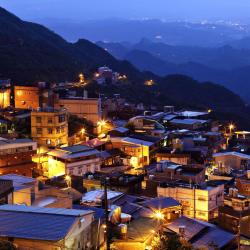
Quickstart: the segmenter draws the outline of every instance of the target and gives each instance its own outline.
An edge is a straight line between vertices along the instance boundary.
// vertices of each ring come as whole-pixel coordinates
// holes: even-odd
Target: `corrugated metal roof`
[[[129,137],[126,137],[121,140],[124,142],[131,143],[133,144],[147,146],[151,146],[155,144],[152,142],[142,140]]]
[[[143,206],[147,207],[151,209],[165,209],[171,207],[179,206],[180,204],[179,202],[172,198],[168,197],[159,197],[161,198],[156,198],[145,201],[141,203],[139,203]]]
[[[84,215],[92,211],[86,211],[67,209],[40,208],[21,206],[17,206],[5,205],[0,207],[0,236],[19,238],[40,240],[51,241],[57,241],[63,239],[67,234],[79,215]]]
[[[237,152],[224,152],[220,153],[217,153],[213,154],[213,157],[228,156],[234,156],[239,157],[245,159],[250,159],[250,155],[245,154]]]
[[[203,124],[207,122],[207,120],[193,119],[174,119],[170,121],[171,123],[178,124],[183,124],[192,125],[198,123]]]

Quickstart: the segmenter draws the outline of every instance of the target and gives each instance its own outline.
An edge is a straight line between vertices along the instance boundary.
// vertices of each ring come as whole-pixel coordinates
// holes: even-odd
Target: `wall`
[[[37,109],[39,106],[39,91],[38,87],[20,86],[15,86],[14,88],[15,104],[15,108],[26,109]]]
[[[57,108],[61,107],[65,107],[71,114],[76,115],[81,118],[84,118],[90,121],[96,126],[97,122],[101,119],[101,112],[100,103],[99,99],[92,99],[88,98],[86,99],[59,99],[57,104],[56,105]]]

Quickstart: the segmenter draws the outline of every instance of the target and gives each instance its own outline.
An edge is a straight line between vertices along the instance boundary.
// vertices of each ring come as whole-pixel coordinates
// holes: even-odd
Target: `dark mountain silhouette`
[[[0,77],[7,77],[13,79],[15,83],[23,83],[41,81],[57,81],[74,80],[81,71],[91,75],[97,67],[105,65],[110,67],[114,70],[128,75],[129,82],[127,84],[100,86],[93,82],[88,86],[95,92],[109,94],[119,93],[128,100],[136,103],[143,102],[149,106],[153,105],[158,108],[162,108],[164,105],[173,104],[179,107],[190,107],[200,109],[212,108],[217,112],[222,113],[219,118],[231,119],[230,116],[238,119],[243,126],[250,125],[249,110],[245,108],[244,103],[241,98],[224,87],[211,83],[201,83],[185,76],[177,75],[162,78],[150,72],[142,72],[126,61],[121,61],[116,59],[106,51],[100,47],[86,40],[82,39],[75,43],[69,43],[53,32],[42,26],[32,23],[23,21],[0,7]],[[154,79],[156,84],[150,87],[144,85],[145,79]],[[139,59],[141,57],[146,60],[143,56],[140,51],[137,51]],[[155,64],[159,63],[156,59]]]

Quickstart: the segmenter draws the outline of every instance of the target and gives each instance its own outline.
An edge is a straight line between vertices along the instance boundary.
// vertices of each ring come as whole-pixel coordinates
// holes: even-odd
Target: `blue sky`
[[[79,20],[90,19],[98,19],[118,17],[119,18],[150,18],[173,19],[192,19],[196,20],[203,19],[212,19],[247,20],[250,12],[250,0],[0,0],[0,6],[5,8],[10,11],[27,20],[45,18],[59,18]]]

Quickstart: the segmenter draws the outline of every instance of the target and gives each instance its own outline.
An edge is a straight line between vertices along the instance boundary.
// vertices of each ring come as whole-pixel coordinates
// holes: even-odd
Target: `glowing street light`
[[[164,215],[161,211],[157,210],[159,211],[155,211],[154,214],[154,218],[156,218],[158,220],[164,220]]]
[[[229,126],[230,134],[233,132],[231,131],[235,129],[235,125],[231,123]]]
[[[80,132],[82,133],[80,134],[85,134],[86,133],[86,129],[84,128],[82,128]]]

